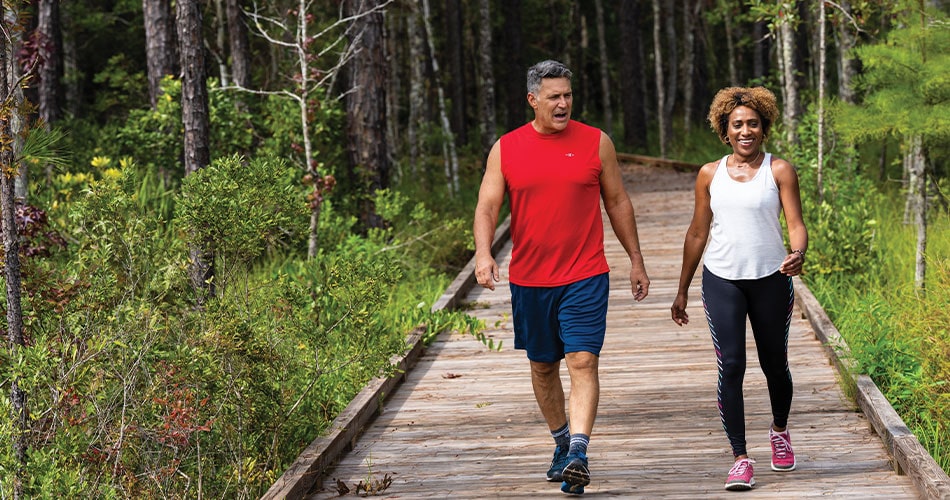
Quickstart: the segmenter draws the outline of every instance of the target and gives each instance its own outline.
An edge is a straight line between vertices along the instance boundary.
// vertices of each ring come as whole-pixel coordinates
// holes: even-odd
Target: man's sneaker
[[[561,473],[563,481],[561,487],[561,491],[570,495],[580,495],[584,493],[584,487],[590,483],[590,474],[588,466],[588,460],[586,456],[582,454],[573,454],[568,456],[568,462]]]
[[[770,427],[769,436],[772,451],[771,468],[774,471],[791,471],[795,469],[796,465],[795,456],[790,441],[790,436],[788,430],[781,432],[776,432]]]
[[[726,490],[736,491],[751,490],[755,483],[753,476],[753,470],[752,463],[754,463],[751,459],[745,458],[735,462],[729,473],[725,486]]]
[[[566,482],[562,482],[561,490],[565,495],[579,496],[584,494],[584,486],[578,485],[573,485]]]
[[[562,471],[567,465],[569,461],[568,458],[568,454],[566,449],[562,449],[560,446],[556,446],[550,467],[546,474],[547,481],[554,482],[562,481]]]

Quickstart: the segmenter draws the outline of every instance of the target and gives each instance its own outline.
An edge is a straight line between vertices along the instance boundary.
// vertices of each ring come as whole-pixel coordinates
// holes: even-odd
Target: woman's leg
[[[747,455],[745,434],[744,407],[742,387],[746,365],[745,341],[746,299],[743,293],[733,282],[717,277],[704,268],[702,286],[702,298],[717,358],[719,378],[718,385],[718,404],[724,430],[730,442],[735,457]]]

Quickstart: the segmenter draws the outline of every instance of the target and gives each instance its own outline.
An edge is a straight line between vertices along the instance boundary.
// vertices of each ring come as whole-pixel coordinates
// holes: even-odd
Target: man
[[[572,104],[571,71],[559,62],[547,60],[530,67],[527,74],[527,101],[534,111],[533,121],[499,138],[489,154],[474,218],[474,233],[476,249],[476,279],[481,286],[494,290],[500,271],[490,249],[499,214],[506,192],[510,200],[513,250],[509,270],[516,349],[526,349],[535,397],[557,445],[547,476],[548,481],[562,481],[561,491],[579,496],[590,481],[587,451],[599,400],[598,362],[605,335],[609,283],[600,205],[601,197],[612,227],[631,260],[630,281],[635,301],[646,298],[650,283],[642,260],[633,206],[624,188],[613,143],[603,131],[570,119]],[[571,381],[570,426],[559,372],[561,359],[565,359]]]

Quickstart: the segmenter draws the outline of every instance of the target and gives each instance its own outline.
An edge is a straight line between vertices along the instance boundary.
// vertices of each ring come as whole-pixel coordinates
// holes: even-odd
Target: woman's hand
[[[681,326],[689,323],[689,319],[687,312],[686,314],[687,297],[684,295],[677,295],[671,307],[671,313],[672,319],[676,324]]]

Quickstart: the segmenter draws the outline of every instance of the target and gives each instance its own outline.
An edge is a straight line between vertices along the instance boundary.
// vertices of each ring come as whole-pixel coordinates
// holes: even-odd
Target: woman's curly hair
[[[724,143],[728,143],[727,139],[728,119],[731,112],[738,106],[746,106],[758,112],[762,120],[764,136],[768,137],[771,125],[778,118],[778,109],[775,94],[763,87],[728,87],[719,90],[713,99],[708,116],[708,120],[712,129]]]

